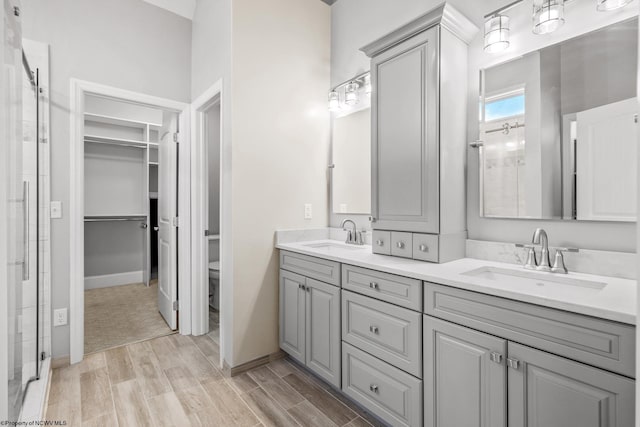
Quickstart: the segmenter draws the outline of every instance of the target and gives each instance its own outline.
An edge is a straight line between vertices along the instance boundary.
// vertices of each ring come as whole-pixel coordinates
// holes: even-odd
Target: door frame
[[[144,94],[88,81],[72,78],[70,84],[70,197],[69,204],[70,238],[69,257],[70,267],[69,290],[70,364],[81,362],[84,356],[84,108],[84,95],[97,95],[176,112],[179,116],[180,142],[179,146],[178,207],[179,226],[178,231],[178,249],[179,253],[178,268],[179,298],[179,333],[188,336],[191,332],[191,316],[190,217],[190,112],[189,104],[164,98]]]
[[[198,96],[191,104],[192,162],[191,178],[192,182],[192,276],[193,280],[192,303],[193,320],[192,331],[193,335],[202,335],[208,333],[208,242],[203,233],[208,227],[208,193],[208,168],[207,143],[204,137],[204,122],[205,110],[219,102],[220,108],[220,208],[219,212],[220,224],[220,277],[219,281],[220,299],[220,367],[224,364],[226,352],[231,348],[232,301],[232,255],[229,244],[231,235],[231,199],[230,172],[231,168],[230,149],[230,138],[226,137],[227,128],[226,124],[224,82],[220,79]]]

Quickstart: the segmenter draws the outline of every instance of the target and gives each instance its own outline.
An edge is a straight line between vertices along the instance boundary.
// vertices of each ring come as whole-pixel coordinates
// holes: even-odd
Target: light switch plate
[[[65,308],[61,308],[63,309],[58,309],[54,310],[54,314],[53,325],[54,327],[59,326],[63,326],[67,324],[67,309]]]
[[[304,207],[304,219],[312,219],[312,204],[305,204]]]
[[[53,219],[58,219],[62,218],[62,206],[61,201],[51,201],[50,204],[50,217]]]

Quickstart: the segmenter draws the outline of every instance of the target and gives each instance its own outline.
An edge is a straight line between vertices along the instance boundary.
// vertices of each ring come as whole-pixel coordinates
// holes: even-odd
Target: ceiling
[[[195,9],[196,5],[196,0],[142,0],[151,4],[164,9],[191,20],[193,19]]]
[[[197,0],[142,0],[148,3],[164,9],[186,18],[192,20],[194,15]],[[320,0],[331,6],[333,4],[338,0]]]

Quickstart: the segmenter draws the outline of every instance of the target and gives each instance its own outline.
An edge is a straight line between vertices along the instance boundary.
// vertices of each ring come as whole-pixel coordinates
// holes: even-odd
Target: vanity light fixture
[[[610,11],[618,9],[624,7],[629,4],[633,0],[597,0],[597,5],[596,9],[599,11]]]
[[[504,50],[508,48],[510,44],[509,38],[510,26],[510,18],[503,13],[521,3],[525,0],[516,0],[484,16],[485,20],[484,29],[484,51],[491,53],[496,53]]]
[[[541,2],[534,2],[533,9],[533,32],[536,34],[548,34],[555,31],[563,25],[564,21],[564,0],[544,0]]]
[[[358,93],[359,85],[357,82],[353,81],[346,85],[345,92],[345,103],[350,106],[355,105],[358,101]]]
[[[329,112],[330,111],[339,111],[340,109],[340,101],[338,92],[334,91],[329,92],[328,103]]]
[[[349,107],[356,105],[360,102],[360,92],[362,88],[367,95],[371,95],[371,87],[370,72],[367,71],[352,78],[334,87],[328,94],[328,109],[333,112],[341,110],[345,105]]]
[[[496,53],[504,50],[508,48],[510,43],[509,40],[509,22],[510,18],[506,15],[495,15],[490,17],[485,21],[484,30],[484,50],[489,53]]]

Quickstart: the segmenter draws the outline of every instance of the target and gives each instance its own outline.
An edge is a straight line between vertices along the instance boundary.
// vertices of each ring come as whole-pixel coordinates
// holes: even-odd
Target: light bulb
[[[510,43],[509,40],[509,17],[505,15],[499,15],[488,18],[485,22],[484,31],[484,50],[489,53],[494,53],[499,52],[508,48]]]
[[[328,105],[329,111],[336,111],[340,110],[340,105],[339,94],[335,91],[330,91],[329,94],[328,101]]]
[[[618,9],[623,7],[629,4],[633,0],[597,0],[597,5],[596,9],[599,11],[610,11]]]
[[[548,34],[556,30],[562,26],[564,22],[564,0],[543,0],[541,4],[534,4],[533,21],[533,32],[537,34]]]
[[[357,93],[359,86],[356,82],[350,82],[350,83],[346,85],[345,92],[345,103],[350,106],[355,105],[358,101],[358,93]]]

